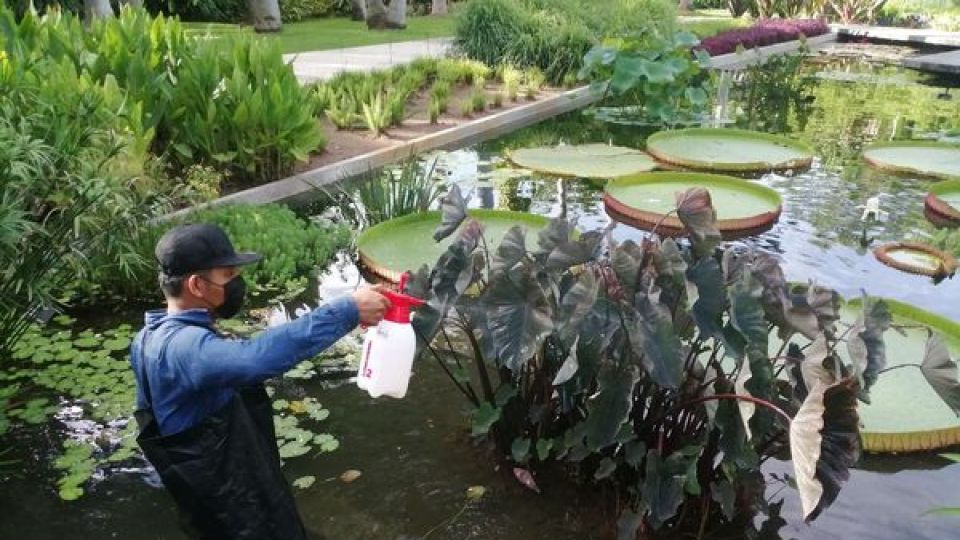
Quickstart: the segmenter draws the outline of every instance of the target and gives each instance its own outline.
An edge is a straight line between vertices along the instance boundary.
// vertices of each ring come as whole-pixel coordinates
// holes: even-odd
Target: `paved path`
[[[960,74],[960,50],[954,50],[935,54],[923,55],[907,58],[903,60],[903,65],[907,67],[923,71],[953,74]]]
[[[292,61],[295,74],[302,83],[308,83],[329,78],[342,71],[371,71],[409,62],[419,57],[439,57],[444,55],[450,50],[452,38],[437,38],[425,40],[408,41],[359,47],[297,53],[284,55],[286,61]]]
[[[842,36],[857,39],[867,38],[916,45],[960,46],[960,32],[947,32],[929,29],[916,29],[854,25],[834,25],[834,30]]]

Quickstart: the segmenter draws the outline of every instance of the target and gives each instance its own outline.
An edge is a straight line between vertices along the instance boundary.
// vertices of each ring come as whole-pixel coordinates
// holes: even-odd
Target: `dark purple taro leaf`
[[[545,263],[546,269],[557,271],[564,271],[574,266],[580,265],[595,259],[603,239],[603,234],[597,230],[581,234],[577,239],[559,243],[551,250]]]
[[[669,310],[649,294],[637,293],[636,313],[627,322],[625,329],[631,344],[638,354],[642,354],[641,362],[649,377],[660,386],[674,389],[679,387],[683,374],[682,343],[675,331]]]
[[[713,249],[721,240],[721,235],[716,226],[716,212],[712,204],[712,200],[708,191],[704,188],[696,187],[690,189],[683,193],[676,193],[677,215],[691,236],[696,253],[701,256],[712,253]]]
[[[805,521],[809,522],[817,518],[823,510],[834,502],[842,486],[849,478],[849,468],[856,464],[861,453],[857,407],[858,384],[855,378],[849,377],[829,386],[819,383],[813,387],[790,426],[790,444],[795,473]]]
[[[642,501],[648,507],[648,520],[653,529],[658,529],[667,521],[674,517],[684,500],[684,487],[686,483],[687,465],[688,458],[679,452],[673,453],[664,460],[657,450],[653,449],[648,452],[646,459],[646,471],[641,488]]]
[[[458,185],[454,184],[449,190],[447,194],[441,199],[441,223],[436,230],[433,236],[434,240],[438,242],[449,236],[457,229],[466,218],[466,202]]]
[[[686,273],[687,279],[697,287],[698,298],[694,303],[692,311],[694,319],[704,339],[710,337],[719,337],[722,333],[722,316],[726,309],[727,303],[727,290],[719,263],[711,257],[701,259],[689,268]]]
[[[863,311],[849,332],[847,338],[847,349],[857,374],[862,381],[862,399],[869,404],[868,391],[876,381],[880,371],[886,366],[886,353],[883,335],[885,331],[889,329],[892,323],[892,316],[886,303],[881,300],[863,295]]]
[[[483,293],[483,302],[487,309],[486,313],[491,337],[497,358],[502,365],[515,372],[527,363],[541,346],[544,340],[554,328],[553,310],[541,286],[529,271],[496,275]]]
[[[549,221],[547,226],[539,232],[538,237],[539,254],[549,255],[557,246],[568,243],[575,230],[575,225],[567,220],[562,218],[554,218]]]
[[[921,365],[921,370],[928,383],[944,401],[956,414],[960,415],[960,382],[958,382],[958,366],[951,358],[948,350],[942,338],[937,334],[931,332],[926,344],[924,359]]]
[[[525,231],[521,226],[515,226],[510,228],[497,248],[491,260],[491,271],[494,273],[504,272],[512,268],[526,256]]]
[[[587,401],[588,415],[586,421],[586,440],[588,448],[596,452],[614,443],[623,423],[627,420],[632,408],[633,388],[639,377],[636,367],[631,365],[620,366],[608,361],[601,366],[597,379],[599,391]]]

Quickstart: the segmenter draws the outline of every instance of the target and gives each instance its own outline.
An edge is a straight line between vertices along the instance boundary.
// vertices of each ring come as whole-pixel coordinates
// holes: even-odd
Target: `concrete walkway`
[[[359,47],[297,53],[284,55],[285,62],[292,61],[294,71],[298,79],[304,84],[320,80],[325,80],[343,71],[368,71],[385,68],[398,64],[408,63],[417,58],[424,57],[442,57],[449,51],[452,43],[452,38],[437,38],[433,39],[400,42]]]
[[[914,46],[929,45],[952,47],[960,47],[960,33],[939,31],[930,29],[914,29],[890,27],[882,27],[858,25],[832,25],[835,31],[842,37],[852,39],[866,39],[879,40],[914,45]]]
[[[909,68],[924,71],[951,74],[960,75],[960,50],[956,50],[934,54],[910,57],[903,60],[903,65]]]

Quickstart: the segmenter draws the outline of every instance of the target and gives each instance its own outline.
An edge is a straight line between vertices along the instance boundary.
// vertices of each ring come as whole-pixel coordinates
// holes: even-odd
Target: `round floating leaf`
[[[927,359],[926,372],[941,373],[942,360],[928,359],[928,327],[938,334],[948,350],[956,359],[960,354],[960,324],[932,313],[901,302],[884,299],[884,303],[892,316],[892,324],[897,330],[883,333],[886,372],[881,372],[870,389],[870,404],[859,404],[859,413],[863,426],[862,433],[864,450],[876,452],[897,452],[930,450],[960,443],[960,419],[951,406],[960,405],[960,394],[947,403],[938,393],[952,386],[945,380],[937,379],[938,385],[933,387],[919,366]],[[846,325],[854,324],[861,315],[861,300],[852,300],[841,309],[841,321]],[[845,362],[849,364],[846,347],[840,347],[837,351]],[[905,364],[910,366],[892,369]]]
[[[316,476],[308,475],[295,479],[292,483],[293,486],[299,489],[307,489],[311,487],[316,481]]]
[[[867,163],[882,170],[899,173],[943,178],[960,177],[960,145],[942,143],[927,141],[902,141],[900,142],[884,143],[872,145],[864,150],[863,157]]]
[[[781,198],[773,189],[749,181],[727,176],[699,173],[654,172],[613,180],[606,185],[604,199],[607,213],[617,221],[646,230],[656,230],[660,235],[671,236],[686,234],[686,227],[676,215],[678,208],[678,195],[699,188],[709,193],[709,197],[717,219],[715,225],[725,239],[730,239],[757,234],[771,228],[778,219],[781,211]],[[681,205],[686,205],[686,199],[681,198]]]
[[[877,247],[873,253],[880,262],[904,272],[941,278],[953,275],[957,268],[957,261],[953,256],[930,245],[914,242],[894,242]]]
[[[960,226],[960,180],[948,180],[935,183],[930,186],[925,202],[925,214],[933,223],[939,226]]]
[[[438,243],[433,240],[434,231],[441,222],[439,212],[425,212],[382,222],[361,234],[357,241],[358,250],[362,264],[377,276],[396,283],[403,272],[415,270],[426,264],[432,267],[457,235],[453,234]],[[519,226],[536,232],[546,227],[548,221],[543,217],[524,213],[492,210],[471,210],[467,213],[484,227],[483,235],[491,249],[499,244],[512,227]]]
[[[508,157],[516,165],[540,172],[557,176],[597,179],[615,178],[654,170],[656,162],[645,152],[631,148],[601,144],[587,144],[585,145],[563,145],[552,147],[525,148],[512,151]]]
[[[647,151],[659,160],[680,166],[711,171],[735,171],[742,172],[809,168],[813,158],[813,150],[805,144],[784,137],[751,131],[716,128],[693,128],[689,129],[664,131],[651,135],[647,141]]]

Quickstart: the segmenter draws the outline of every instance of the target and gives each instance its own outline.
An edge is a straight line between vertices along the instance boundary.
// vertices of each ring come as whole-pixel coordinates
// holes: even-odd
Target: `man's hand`
[[[386,289],[380,285],[372,287],[367,287],[359,289],[352,294],[354,300],[358,308],[360,324],[367,326],[376,326],[383,318],[386,310],[390,305],[389,301],[381,292]]]

